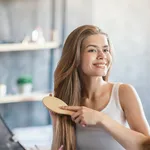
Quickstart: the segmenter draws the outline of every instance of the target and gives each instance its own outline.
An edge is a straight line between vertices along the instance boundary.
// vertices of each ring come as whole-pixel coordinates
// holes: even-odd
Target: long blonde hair
[[[81,87],[81,81],[79,69],[80,61],[80,55],[82,43],[85,38],[91,35],[99,34],[103,34],[107,36],[109,47],[110,43],[107,34],[101,31],[98,27],[91,25],[85,25],[79,27],[72,32],[70,34],[66,40],[66,41],[64,45],[62,55],[55,71],[54,78],[54,96],[61,99],[62,100],[66,103],[71,106],[80,106],[81,104],[81,96],[82,98],[81,91],[84,89],[83,84]],[[75,127],[75,123],[71,120],[70,116],[61,115],[57,115],[56,118],[56,123],[55,130],[53,134],[54,135],[52,145],[52,150],[58,150],[61,145],[64,145],[64,150],[76,150],[76,144]],[[107,79],[108,81],[109,72],[110,71],[108,71],[106,76],[102,78],[106,81]]]

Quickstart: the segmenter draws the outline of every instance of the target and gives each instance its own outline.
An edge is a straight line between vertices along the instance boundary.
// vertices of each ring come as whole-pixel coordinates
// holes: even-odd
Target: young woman
[[[59,98],[69,105],[68,107],[62,107],[62,109],[72,110],[75,113],[71,116],[59,115],[51,113],[54,128],[52,150],[58,150],[63,145],[63,150],[125,150],[123,149],[132,150],[138,150],[139,146],[143,140],[149,133],[149,127],[144,114],[140,99],[132,85],[120,83],[113,83],[108,81],[110,71],[112,64],[112,51],[108,36],[107,34],[101,31],[98,27],[90,25],[84,25],[74,30],[68,37],[64,45],[62,55],[55,71],[54,92],[54,96]],[[132,135],[136,135],[134,139]],[[128,127],[129,124],[130,130]]]

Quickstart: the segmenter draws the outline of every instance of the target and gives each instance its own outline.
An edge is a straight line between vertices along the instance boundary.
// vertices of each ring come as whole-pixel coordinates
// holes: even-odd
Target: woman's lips
[[[97,63],[92,65],[97,66],[95,67],[100,68],[104,69],[106,66],[106,64],[104,63]]]

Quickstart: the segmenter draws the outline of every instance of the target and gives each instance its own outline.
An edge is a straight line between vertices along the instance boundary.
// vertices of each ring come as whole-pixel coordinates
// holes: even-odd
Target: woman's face
[[[89,36],[86,39],[85,38],[82,44],[81,55],[81,69],[85,75],[86,74],[88,76],[106,76],[107,72],[111,65],[112,61],[112,57],[110,53],[110,48],[108,44],[107,37],[105,35],[101,34],[98,34]]]

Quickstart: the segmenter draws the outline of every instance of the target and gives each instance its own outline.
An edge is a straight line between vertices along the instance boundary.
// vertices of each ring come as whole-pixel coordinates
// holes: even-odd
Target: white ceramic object
[[[30,94],[32,91],[32,87],[33,87],[31,83],[28,83],[24,84],[18,85],[18,92],[21,94]]]
[[[4,84],[0,84],[0,97],[4,97],[6,95],[7,91],[7,86]]]

